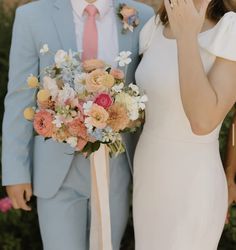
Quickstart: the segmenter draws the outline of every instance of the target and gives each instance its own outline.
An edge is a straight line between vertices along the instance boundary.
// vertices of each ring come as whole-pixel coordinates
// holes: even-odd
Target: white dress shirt
[[[96,18],[96,21],[98,33],[98,58],[103,60],[110,65],[114,67],[118,64],[114,61],[118,54],[119,50],[118,35],[116,19],[116,13],[114,5],[112,0],[98,0],[92,4],[97,8],[99,13]],[[89,3],[84,0],[71,0],[73,11],[73,18],[75,25],[75,30],[77,46],[78,51],[83,51],[83,37],[84,25],[86,17],[85,9]]]

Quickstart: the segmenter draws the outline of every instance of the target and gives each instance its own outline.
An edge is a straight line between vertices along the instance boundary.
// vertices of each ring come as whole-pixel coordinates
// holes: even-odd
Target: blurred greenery
[[[32,203],[33,208],[33,212],[29,213],[18,211],[14,211],[12,210],[5,214],[0,212],[0,250],[41,250],[42,248],[38,225],[37,215],[35,201],[34,199]],[[1,0],[0,5],[0,58],[0,128],[1,128],[3,112],[4,110],[3,103],[7,88],[8,74],[8,61],[12,27],[14,16],[15,8],[5,11],[3,9],[2,2],[4,1]],[[230,223],[226,226],[220,242],[218,250],[236,250],[236,207],[231,209],[231,216]],[[227,137],[231,124],[231,120],[234,113],[234,108],[227,117],[222,127],[220,138],[220,147],[222,159],[224,162],[225,148],[226,150]],[[134,237],[131,216],[122,245],[122,250],[134,250]],[[0,187],[0,198],[5,197],[5,193],[4,189]],[[1,151],[1,138],[0,140],[0,153]]]

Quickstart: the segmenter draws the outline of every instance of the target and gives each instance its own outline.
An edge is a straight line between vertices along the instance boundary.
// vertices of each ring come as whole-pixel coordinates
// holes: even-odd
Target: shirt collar
[[[105,16],[113,5],[113,1],[111,0],[98,0],[92,4],[97,8],[99,12],[99,15],[102,19]],[[81,18],[83,17],[85,8],[86,8],[89,3],[87,1],[83,0],[71,0],[72,7],[76,14]]]

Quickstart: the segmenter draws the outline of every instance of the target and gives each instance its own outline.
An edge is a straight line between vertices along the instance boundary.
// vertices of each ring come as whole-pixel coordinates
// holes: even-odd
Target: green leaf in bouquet
[[[44,140],[45,141],[50,140],[48,139],[52,139],[49,137],[45,137]]]
[[[111,68],[112,67],[108,67],[106,70],[107,73],[110,74]]]
[[[92,144],[92,152],[98,151],[98,150],[100,147],[100,142],[98,141]]]
[[[82,153],[86,153],[86,158],[87,158],[94,152],[98,151],[98,150],[100,147],[100,143],[101,142],[97,141],[93,143],[92,142],[88,142],[84,148],[83,147]]]

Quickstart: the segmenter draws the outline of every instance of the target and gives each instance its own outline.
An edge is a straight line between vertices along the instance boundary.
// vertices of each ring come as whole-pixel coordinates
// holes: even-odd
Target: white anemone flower
[[[129,88],[131,88],[135,93],[136,94],[138,95],[139,93],[139,87],[136,85],[132,83],[130,85],[129,83]]]
[[[44,89],[47,89],[50,93],[52,97],[52,100],[55,100],[59,92],[59,89],[55,79],[52,78],[48,76],[45,76],[43,79],[43,85]]]
[[[92,107],[93,103],[93,101],[87,101],[87,102],[83,104],[84,113],[87,114],[88,114],[88,113]]]
[[[138,104],[139,103],[135,102],[130,106],[129,105],[128,113],[128,117],[129,115],[130,120],[134,121],[138,119],[139,117],[139,109]]]
[[[131,63],[132,62],[132,58],[131,60],[130,55],[133,54],[129,51],[124,51],[120,52],[118,57],[114,60],[117,61],[120,67],[123,67]]]
[[[112,91],[117,92],[115,93],[120,93],[124,87],[124,83],[122,82],[119,84],[117,84],[112,87]]]
[[[74,83],[74,87],[76,92],[79,93],[83,93],[85,89],[85,85],[84,84],[87,74],[85,73],[80,73],[82,74],[78,74],[75,76]]]
[[[62,116],[58,115],[56,115],[54,120],[52,121],[53,125],[54,123],[57,128],[61,128],[63,123],[65,122],[63,121],[64,119]]]
[[[87,129],[88,129],[88,133],[91,133],[93,130],[93,125],[91,123],[91,117],[86,117],[84,121],[84,123]]]
[[[67,138],[66,142],[72,147],[75,148],[77,145],[78,141],[77,137],[71,137]]]
[[[60,68],[63,63],[67,61],[66,60],[68,57],[68,53],[66,51],[62,50],[58,50],[55,55],[55,58],[54,59],[57,67]]]
[[[146,104],[144,103],[148,102],[148,98],[147,95],[142,95],[144,96],[136,97],[137,105],[138,103],[138,108],[142,110],[145,110],[146,106]]]
[[[58,98],[58,102],[63,105],[69,100],[72,101],[75,99],[76,95],[76,94],[75,90],[71,87],[70,86],[68,83],[66,83],[61,91],[60,89],[59,91]]]

